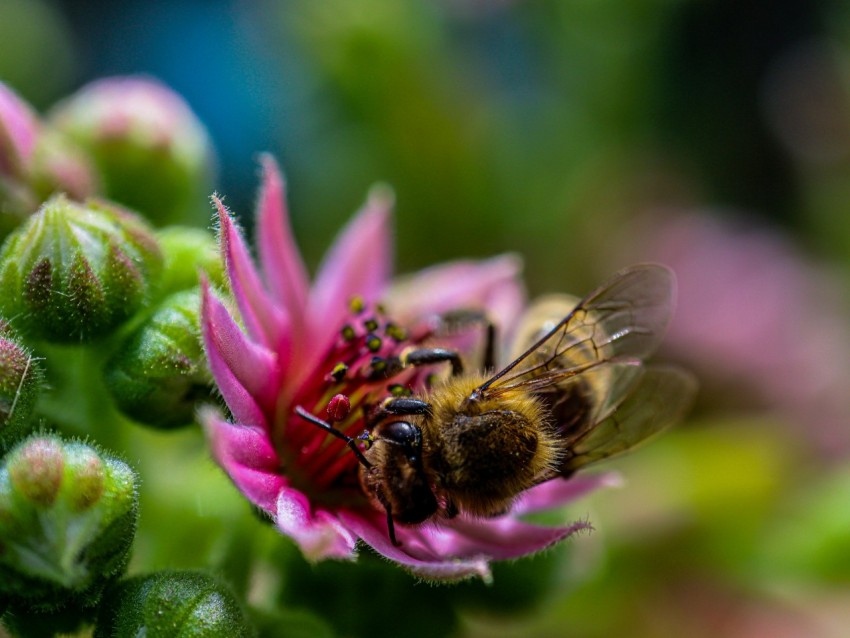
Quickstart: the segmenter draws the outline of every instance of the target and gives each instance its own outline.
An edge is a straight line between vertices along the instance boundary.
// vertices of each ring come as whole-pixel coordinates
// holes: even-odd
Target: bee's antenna
[[[371,468],[372,464],[365,457],[357,445],[356,439],[347,435],[336,429],[329,423],[322,420],[310,413],[300,406],[297,406],[294,411],[303,419],[319,427],[334,436],[346,442],[348,446],[355,454],[359,462],[367,468]]]

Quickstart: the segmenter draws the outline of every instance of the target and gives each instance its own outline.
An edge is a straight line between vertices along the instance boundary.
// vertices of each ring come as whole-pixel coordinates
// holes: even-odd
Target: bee
[[[625,269],[581,300],[563,295],[546,297],[533,304],[520,321],[510,362],[496,372],[464,372],[458,354],[444,349],[420,349],[402,356],[403,365],[427,365],[449,360],[453,373],[419,397],[388,397],[366,417],[367,430],[356,440],[298,407],[299,415],[347,442],[360,461],[360,483],[364,491],[386,510],[389,539],[398,546],[394,524],[415,525],[437,517],[452,518],[460,513],[488,518],[505,513],[522,492],[550,479],[569,476],[587,465],[627,451],[680,419],[691,404],[697,386],[692,375],[678,368],[644,363],[658,348],[670,320],[675,296],[675,279],[671,270],[658,264],[642,264]]]

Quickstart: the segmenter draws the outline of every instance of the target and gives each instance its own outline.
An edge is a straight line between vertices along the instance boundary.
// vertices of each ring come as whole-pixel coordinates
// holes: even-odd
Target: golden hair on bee
[[[417,423],[422,431],[424,471],[434,478],[438,495],[447,502],[449,513],[456,510],[482,516],[495,515],[507,510],[516,495],[556,473],[561,454],[555,430],[547,420],[543,406],[532,394],[520,388],[503,393],[498,399],[469,400],[475,389],[488,379],[480,372],[445,379],[423,397],[432,409]]]

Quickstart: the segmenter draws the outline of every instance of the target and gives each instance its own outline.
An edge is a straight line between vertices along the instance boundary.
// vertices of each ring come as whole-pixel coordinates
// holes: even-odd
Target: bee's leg
[[[484,370],[491,370],[495,368],[496,354],[496,326],[483,311],[471,309],[461,309],[448,312],[440,316],[440,324],[436,331],[436,335],[450,335],[470,325],[484,326],[485,332],[485,338],[482,364]]]
[[[386,512],[388,532],[389,537],[393,546],[398,547],[402,545],[397,539],[395,533],[394,521],[392,515],[392,509],[390,504],[382,492],[379,491],[376,495]]]
[[[379,404],[370,408],[365,417],[367,429],[371,429],[380,422],[389,417],[396,416],[423,415],[429,413],[431,408],[430,404],[419,399],[404,397],[391,397]]]
[[[300,406],[296,406],[295,411],[300,417],[324,430],[337,438],[343,440],[354,453],[361,464],[368,468],[372,467],[372,464],[368,461],[359,448],[355,439],[334,428],[331,424],[326,422],[311,414]]]
[[[396,547],[399,547],[403,544],[397,540],[395,533],[394,523],[391,512],[388,508],[387,513],[387,523],[389,535],[392,545]]]
[[[437,364],[445,362],[450,362],[453,377],[463,373],[463,365],[459,353],[453,350],[441,348],[411,348],[406,350],[401,355],[386,358],[374,357],[368,375],[371,381],[389,379],[396,375],[406,368]]]
[[[486,331],[485,346],[482,363],[483,370],[487,371],[495,369],[496,361],[496,327],[491,321],[487,320],[486,327]]]
[[[456,351],[440,348],[425,348],[406,351],[401,357],[401,362],[406,366],[415,366],[415,367],[440,363],[448,361],[451,365],[452,372],[452,376],[459,376],[463,371],[463,365],[459,355]]]

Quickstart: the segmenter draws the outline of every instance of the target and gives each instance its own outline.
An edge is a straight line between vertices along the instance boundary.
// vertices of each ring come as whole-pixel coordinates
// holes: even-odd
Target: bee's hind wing
[[[584,466],[632,449],[650,437],[679,421],[691,406],[696,393],[697,383],[693,375],[679,368],[668,366],[645,366],[643,374],[633,386],[629,394],[610,415],[592,426],[567,446],[571,453],[562,463],[561,471],[565,476]]]

